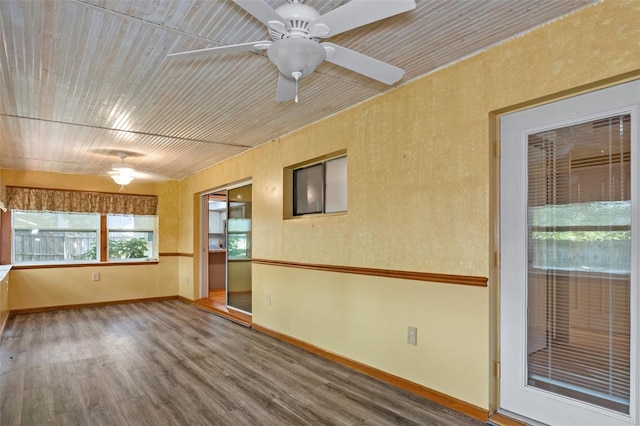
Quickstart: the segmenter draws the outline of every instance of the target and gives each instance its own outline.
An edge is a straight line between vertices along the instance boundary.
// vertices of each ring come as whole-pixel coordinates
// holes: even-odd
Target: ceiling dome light
[[[294,37],[274,42],[267,50],[268,57],[272,63],[276,65],[281,73],[288,78],[292,78],[292,72],[298,72],[302,73],[299,77],[304,77],[312,73],[320,63],[324,60],[326,55],[325,50],[320,44],[305,38]]]
[[[132,177],[129,173],[122,171],[121,171],[117,174],[115,174],[111,176],[116,183],[120,185],[125,185],[130,184],[133,179],[133,175]]]
[[[129,184],[133,179],[134,171],[133,167],[129,165],[124,163],[124,160],[127,156],[127,154],[123,152],[119,152],[118,155],[122,161],[112,165],[112,170],[113,174],[111,174],[112,179],[118,184],[122,186]]]

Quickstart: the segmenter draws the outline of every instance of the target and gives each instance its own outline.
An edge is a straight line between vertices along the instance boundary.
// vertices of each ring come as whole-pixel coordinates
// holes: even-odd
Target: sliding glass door
[[[228,216],[227,225],[227,306],[247,313],[252,313],[252,288],[251,265],[251,231],[252,227],[251,214],[251,193],[252,185],[246,185],[240,187],[229,189],[227,200],[227,212]]]

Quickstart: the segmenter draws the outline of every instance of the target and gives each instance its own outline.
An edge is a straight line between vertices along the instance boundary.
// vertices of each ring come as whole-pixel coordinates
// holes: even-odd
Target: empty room
[[[0,425],[398,425],[640,425],[638,256],[640,181],[640,3],[636,0],[202,0],[0,0]]]

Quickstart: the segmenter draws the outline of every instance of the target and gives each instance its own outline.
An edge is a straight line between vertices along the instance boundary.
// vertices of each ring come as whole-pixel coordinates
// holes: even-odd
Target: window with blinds
[[[629,413],[630,381],[630,272],[631,266],[630,115],[621,115],[528,135],[528,296],[527,375],[528,385],[623,413]]]

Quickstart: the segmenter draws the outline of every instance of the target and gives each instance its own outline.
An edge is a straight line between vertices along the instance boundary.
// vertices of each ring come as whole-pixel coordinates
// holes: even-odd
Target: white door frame
[[[528,134],[622,113],[631,113],[631,134],[632,157],[631,162],[632,208],[640,202],[640,144],[639,130],[640,80],[639,80],[507,115],[501,118],[500,193],[500,244],[501,256],[500,285],[500,356],[501,366],[500,389],[500,409],[550,424],[573,425],[638,425],[638,312],[640,305],[638,298],[638,274],[637,261],[632,261],[631,274],[631,380],[630,415],[621,414],[526,385],[527,332],[527,293],[526,289],[527,275],[527,174],[526,141]],[[632,217],[632,259],[638,259],[638,251],[640,215],[635,207]]]

